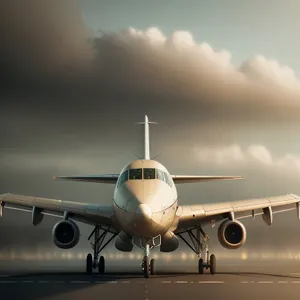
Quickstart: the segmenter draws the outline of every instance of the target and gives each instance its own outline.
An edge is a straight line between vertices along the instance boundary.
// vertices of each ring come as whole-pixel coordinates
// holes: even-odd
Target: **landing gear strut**
[[[102,250],[110,243],[117,234],[117,233],[110,231],[110,227],[106,228],[107,229],[100,227],[102,226],[95,226],[94,230],[93,230],[88,239],[89,240],[93,237],[95,242],[91,243],[93,251],[93,257],[90,253],[87,255],[86,262],[86,271],[88,274],[92,274],[94,268],[95,270],[98,266],[98,271],[100,274],[104,274],[105,270],[105,260],[103,256],[100,256],[99,261],[98,260],[99,255]],[[108,233],[110,233],[113,235],[104,243],[105,238]]]
[[[176,233],[194,253],[196,253],[198,257],[198,271],[199,275],[204,273],[204,269],[210,269],[210,274],[215,274],[216,272],[216,256],[213,254],[210,255],[208,248],[208,245],[209,237],[203,230],[201,226],[197,226],[197,227],[190,229],[186,229],[186,230],[182,232]],[[192,244],[186,240],[187,239],[183,237],[183,233],[188,233],[188,235],[192,243]],[[205,252],[204,260],[202,257],[202,253]],[[197,231],[194,233],[195,229]]]
[[[133,241],[135,245],[144,250],[144,257],[141,264],[142,271],[144,275],[145,279],[150,277],[150,275],[155,275],[156,271],[155,266],[155,260],[153,259],[150,260],[149,255],[150,257],[150,251],[153,247],[157,247],[161,245],[161,237],[159,234],[159,236],[152,238],[134,238]]]

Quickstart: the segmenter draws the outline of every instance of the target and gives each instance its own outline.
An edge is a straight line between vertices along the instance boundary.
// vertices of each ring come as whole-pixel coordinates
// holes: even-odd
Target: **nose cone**
[[[153,235],[152,220],[152,210],[150,206],[150,205],[143,203],[138,205],[135,212],[135,216],[133,224],[133,235],[136,236],[150,237]]]
[[[147,204],[143,204],[145,203],[141,204],[137,207],[136,212],[136,217],[139,219],[143,219],[150,220],[152,216],[152,211],[151,207]]]

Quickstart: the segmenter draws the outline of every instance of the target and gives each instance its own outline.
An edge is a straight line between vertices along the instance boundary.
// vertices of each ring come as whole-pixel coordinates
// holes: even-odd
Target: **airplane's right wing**
[[[116,184],[117,180],[118,180],[119,174],[100,174],[98,175],[85,175],[65,176],[53,176],[53,179],[56,180],[60,180],[79,181],[88,182],[101,183],[112,184]]]

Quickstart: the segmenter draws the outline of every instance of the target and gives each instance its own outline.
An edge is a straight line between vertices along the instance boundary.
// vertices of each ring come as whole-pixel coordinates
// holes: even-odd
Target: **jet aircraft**
[[[196,205],[180,204],[178,200],[176,185],[186,183],[243,179],[239,176],[172,175],[161,163],[150,158],[149,127],[150,123],[146,115],[143,123],[144,127],[144,157],[133,161],[128,164],[117,174],[66,176],[55,177],[54,179],[101,183],[115,184],[112,205],[92,204],[13,194],[8,193],[0,195],[0,217],[4,208],[26,211],[32,213],[32,224],[36,226],[41,223],[45,214],[61,218],[52,229],[53,240],[56,246],[63,249],[69,249],[76,246],[80,237],[80,231],[76,221],[92,225],[94,229],[88,239],[93,239],[92,247],[93,253],[86,256],[86,272],[91,274],[95,268],[102,275],[105,271],[105,260],[101,253],[104,248],[115,238],[115,246],[118,250],[126,252],[132,251],[134,245],[142,249],[145,254],[141,266],[144,277],[148,278],[156,272],[154,259],[150,259],[150,251],[155,247],[159,247],[161,252],[171,252],[179,248],[179,238],[198,256],[198,273],[203,274],[205,269],[209,269],[211,274],[216,274],[216,256],[209,253],[208,242],[209,238],[202,228],[206,225],[220,223],[217,234],[220,244],[227,249],[236,249],[242,246],[246,240],[246,228],[240,220],[249,217],[255,217],[261,215],[263,220],[270,226],[273,221],[273,214],[296,209],[298,219],[300,219],[300,198],[296,195],[290,194],[274,197],[216,203],[200,203]]]

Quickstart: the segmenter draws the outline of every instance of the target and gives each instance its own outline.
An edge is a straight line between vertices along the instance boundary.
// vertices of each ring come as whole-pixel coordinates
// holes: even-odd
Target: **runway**
[[[300,262],[284,266],[275,266],[271,264],[266,266],[240,266],[224,265],[219,268],[219,273],[215,275],[206,274],[200,275],[195,272],[187,272],[183,273],[175,270],[164,272],[160,270],[157,274],[149,279],[144,279],[140,272],[109,272],[103,276],[98,274],[88,275],[82,272],[74,271],[70,272],[38,270],[12,270],[8,271],[2,270],[0,276],[0,283],[1,299],[7,300],[14,299],[62,299],[66,300],[87,299],[107,299],[111,300],[118,299],[144,300],[165,299],[220,299],[224,300],[231,299],[255,300],[262,299],[299,299],[300,291],[300,270]],[[246,271],[239,271],[242,267]]]

